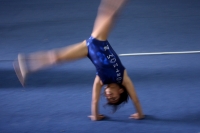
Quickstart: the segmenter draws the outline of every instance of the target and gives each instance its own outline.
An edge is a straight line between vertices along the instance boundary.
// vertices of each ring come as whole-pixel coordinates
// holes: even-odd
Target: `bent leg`
[[[95,38],[99,40],[107,40],[108,34],[109,34],[112,27],[116,18],[116,17],[120,10],[123,6],[127,0],[102,0],[98,10],[98,13],[95,21],[93,30],[92,35]]]
[[[67,62],[75,60],[86,57],[88,53],[87,44],[86,46],[86,41],[84,41],[73,45],[68,46],[63,48],[50,50],[48,51],[43,51],[32,53],[27,55],[21,54],[18,55],[18,57],[17,61],[14,62],[14,68],[17,75],[23,86],[25,81],[26,76],[28,73],[40,70],[49,66],[55,65],[60,63]]]

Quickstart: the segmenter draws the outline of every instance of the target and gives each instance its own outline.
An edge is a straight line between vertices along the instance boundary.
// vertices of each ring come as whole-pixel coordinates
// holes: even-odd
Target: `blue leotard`
[[[91,37],[87,40],[88,52],[88,57],[96,67],[96,73],[100,78],[102,80],[103,84],[116,83],[117,83],[121,84],[123,80],[123,76],[125,68],[122,64],[118,56],[115,52],[111,46],[108,41],[101,41],[96,39],[92,37]]]

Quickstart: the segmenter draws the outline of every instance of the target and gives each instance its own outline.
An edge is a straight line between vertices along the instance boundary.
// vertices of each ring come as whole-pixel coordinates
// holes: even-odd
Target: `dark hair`
[[[128,102],[129,97],[128,93],[126,89],[122,84],[118,84],[118,85],[122,90],[123,88],[123,91],[120,95],[120,97],[118,101],[114,103],[108,101],[106,105],[103,107],[108,106],[112,108],[112,113],[114,113],[123,105]]]

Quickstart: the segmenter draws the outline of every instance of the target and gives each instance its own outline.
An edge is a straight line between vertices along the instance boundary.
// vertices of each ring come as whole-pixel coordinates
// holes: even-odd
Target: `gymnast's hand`
[[[135,113],[133,114],[128,118],[139,120],[144,118],[144,115],[140,116],[139,113]]]
[[[94,115],[87,116],[93,121],[99,121],[105,118],[105,116],[101,114],[97,115],[99,116],[92,116]]]

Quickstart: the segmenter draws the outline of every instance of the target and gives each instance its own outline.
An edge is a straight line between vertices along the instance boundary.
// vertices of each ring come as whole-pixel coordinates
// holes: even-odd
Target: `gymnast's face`
[[[110,103],[114,103],[118,102],[119,98],[120,98],[120,94],[123,93],[123,89],[118,86],[117,84],[113,83],[109,84],[105,87],[105,96]]]

